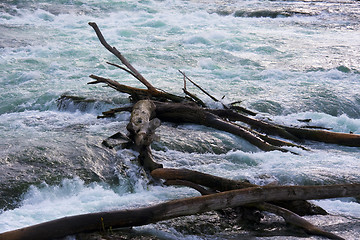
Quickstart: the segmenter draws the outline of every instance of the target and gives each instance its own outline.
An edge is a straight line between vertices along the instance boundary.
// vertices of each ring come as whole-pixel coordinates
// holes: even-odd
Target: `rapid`
[[[135,87],[143,86],[126,73],[105,63],[107,61],[118,63],[117,59],[102,47],[88,22],[96,22],[109,43],[114,46],[156,87],[182,96],[183,81],[179,69],[212,94],[227,103],[242,100],[241,105],[259,113],[256,118],[270,119],[277,123],[296,126],[305,125],[297,119],[312,119],[311,125],[329,128],[333,131],[360,134],[360,2],[353,0],[275,1],[257,0],[240,1],[236,0],[150,0],[134,1],[74,0],[36,1],[6,0],[0,2],[0,233],[58,218],[83,213],[146,206],[168,200],[198,195],[196,191],[186,188],[153,186],[136,163],[134,151],[126,150],[112,151],[101,146],[102,140],[119,131],[125,132],[130,113],[122,113],[111,119],[96,119],[104,110],[129,104],[128,96],[99,85],[87,85],[91,73]],[[275,151],[263,152],[242,139],[227,133],[191,124],[178,125],[163,123],[157,132],[160,137],[152,146],[155,159],[166,167],[187,168],[232,179],[247,179],[251,182],[263,185],[276,181],[284,185],[306,185],[360,182],[360,148],[310,142],[305,143],[312,151],[296,150],[300,155]],[[360,204],[358,199],[340,199],[313,201],[332,214],[342,216],[328,221],[320,217],[311,220],[323,225],[355,225],[342,233],[348,239],[360,239]],[[155,224],[137,228],[137,231],[167,239],[231,239],[231,234],[196,234]],[[77,96],[89,100],[85,102],[60,100],[61,95]],[[213,107],[220,107],[204,96],[200,97]],[[275,236],[270,239],[286,239],[279,236]],[[189,90],[196,92],[196,88],[188,86]]]

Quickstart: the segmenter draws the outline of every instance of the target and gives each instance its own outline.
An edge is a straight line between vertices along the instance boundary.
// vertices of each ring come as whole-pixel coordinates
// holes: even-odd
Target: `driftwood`
[[[130,133],[129,137],[134,144],[134,149],[139,153],[138,160],[142,166],[146,169],[151,170],[162,167],[162,165],[154,162],[150,148],[150,145],[155,137],[155,132],[156,128],[160,126],[160,120],[157,118],[153,118],[154,112],[156,107],[152,101],[146,100],[141,100],[136,103],[133,108],[129,124],[127,125],[127,129]]]
[[[152,99],[146,103],[154,107],[146,107],[148,116],[146,122],[155,116],[163,121],[168,121],[180,123],[195,123],[231,133],[245,139],[262,150],[267,151],[277,150],[286,152],[290,150],[282,147],[297,147],[307,150],[306,148],[288,141],[280,140],[267,135],[276,135],[289,140],[299,142],[303,140],[312,140],[351,146],[360,146],[360,135],[339,133],[314,129],[308,129],[284,126],[256,119],[247,115],[257,115],[249,110],[236,106],[236,102],[229,105],[222,104],[224,109],[209,109],[201,99],[187,90],[186,85],[186,79],[193,84],[215,102],[221,102],[179,70],[184,79],[184,92],[187,97],[175,96],[163,91],[159,91],[155,88],[113,47],[106,42],[96,24],[90,23],[98,36],[101,43],[111,52],[118,57],[125,67],[110,63],[108,63],[129,73],[145,85],[147,89],[134,88],[120,84],[112,80],[92,75],[90,77],[97,80],[93,83],[104,83],[121,92],[129,94],[134,102],[144,99]],[[140,162],[146,169],[151,171],[152,176],[159,178],[167,179],[166,184],[182,185],[194,188],[204,195],[213,193],[217,191],[225,191],[257,186],[247,182],[230,180],[192,171],[180,170],[160,169],[162,165],[157,164],[153,161],[149,145],[154,137],[149,137],[145,147],[136,147],[142,157],[142,152],[149,153],[149,161],[142,161],[139,156]],[[288,209],[303,215],[316,214],[327,214],[324,210],[305,201],[286,201],[282,199],[272,204],[268,203],[256,204],[257,208],[264,210],[265,208],[282,216],[289,222],[296,225],[300,225],[310,233],[323,235],[331,238],[335,236],[324,232],[309,223]],[[132,127],[133,116],[127,128],[134,143],[138,142],[133,138],[135,132]],[[119,110],[123,112],[123,108],[103,112],[104,116],[112,116]],[[137,111],[137,102],[132,110],[132,116]],[[154,130],[143,130],[144,134],[148,131],[153,135]],[[232,121],[241,121],[242,125],[237,124]]]
[[[283,217],[287,222],[305,229],[309,233],[328,237],[334,239],[343,239],[333,234],[323,231],[296,214],[326,214],[324,210],[311,205],[305,200],[360,196],[360,184],[351,184],[324,186],[260,186],[244,181],[235,181],[190,170],[162,168],[162,164],[156,163],[153,158],[150,146],[155,138],[155,129],[160,126],[160,120],[181,123],[192,123],[202,125],[230,133],[243,138],[260,149],[266,151],[276,150],[285,152],[290,151],[287,147],[296,147],[308,149],[292,142],[300,142],[305,139],[351,146],[360,146],[360,135],[333,132],[315,129],[309,129],[285,126],[259,120],[253,117],[256,113],[236,105],[237,101],[228,105],[224,104],[180,71],[183,76],[185,97],[172,94],[158,89],[136,70],[118,50],[107,43],[96,23],[89,23],[95,31],[102,45],[119,59],[124,66],[108,63],[130,74],[144,85],[146,89],[127,86],[110,79],[94,75],[89,76],[94,80],[88,84],[103,83],[120,92],[130,95],[130,99],[134,104],[130,106],[114,109],[104,112],[102,117],[113,117],[117,112],[126,111],[131,111],[131,117],[127,129],[129,134],[125,135],[119,132],[103,141],[104,146],[112,148],[116,146],[120,146],[133,149],[139,153],[138,162],[156,178],[166,179],[166,185],[180,185],[194,188],[205,196],[170,201],[151,206],[134,209],[94,213],[67,217],[0,234],[0,240],[27,239],[45,239],[58,238],[83,232],[100,231],[104,229],[126,227],[143,225],[173,218],[227,208],[233,208],[241,206],[254,207],[262,211],[268,211]],[[223,109],[209,109],[203,101],[194,94],[189,92],[186,87],[186,79],[193,84],[211,99],[222,104]],[[279,136],[290,141],[276,139],[267,135]]]
[[[322,229],[312,224],[308,221],[287,209],[268,203],[258,203],[260,204],[255,204],[256,208],[257,208],[261,210],[273,213],[278,215],[284,218],[284,220],[288,223],[301,228],[305,230],[307,233],[326,237],[330,239],[345,239],[341,237],[334,234],[330,232],[325,231]]]
[[[280,207],[269,203],[264,202],[262,203],[255,203],[244,205],[247,206],[252,207],[262,211],[265,211],[273,213],[283,217],[286,222],[293,225],[304,229],[307,233],[315,235],[319,235],[327,237],[331,239],[344,239],[332,233],[327,232],[316,226],[315,226],[308,221],[301,217],[295,213],[285,208]],[[203,195],[213,194],[214,192],[204,188],[201,186],[192,182],[184,180],[168,180],[164,183],[167,185],[175,185],[186,186],[194,189],[198,191]],[[298,200],[296,201],[288,201],[291,202],[305,202],[302,200]]]
[[[279,186],[257,187],[229,191],[203,196],[171,201],[162,203],[148,207],[127,210],[93,213],[67,217],[4,233],[0,233],[0,240],[4,240],[49,239],[58,238],[83,232],[96,231],[103,229],[145,225],[151,223],[187,215],[191,215],[205,212],[213,210],[218,210],[231,207],[231,208],[247,204],[267,201],[288,200],[322,199],[327,198],[349,197],[360,195],[360,184],[347,184],[343,185],[319,186]]]
[[[260,187],[260,186],[244,181],[233,180],[207,174],[196,171],[186,169],[182,169],[160,168],[162,169],[157,169],[151,172],[151,176],[162,179],[166,180],[167,185],[171,185],[174,180],[186,181],[189,182],[206,187],[205,190],[209,191],[227,191],[231,190],[247,188],[252,187]],[[295,213],[303,216],[306,215],[325,215],[328,213],[321,208],[304,200],[298,201],[279,201],[273,204],[278,206],[283,207]],[[184,184],[186,186],[194,188],[194,185]],[[175,181],[176,185],[181,185],[181,182],[176,182]]]
[[[310,140],[356,147],[360,147],[360,135],[348,133],[339,133],[322,130],[283,126],[258,120],[245,115],[244,112],[250,115],[255,115],[252,111],[243,108],[242,114],[234,110],[240,109],[230,104],[230,106],[223,104],[224,109],[214,110],[204,108],[204,103],[198,98],[193,99],[192,97],[188,98],[172,94],[159,90],[150,84],[126,59],[115,47],[111,47],[106,41],[96,23],[92,22],[88,24],[93,27],[102,45],[117,57],[126,66],[123,67],[113,64],[110,64],[116,66],[129,73],[146,86],[147,89],[133,88],[119,83],[113,80],[93,75],[89,76],[96,80],[88,84],[104,83],[117,90],[124,93],[130,94],[134,101],[143,99],[164,100],[181,103],[176,110],[183,111],[182,116],[184,119],[193,117],[189,111],[184,111],[183,107],[186,106],[186,102],[202,107],[198,109],[192,109],[197,111],[201,108],[209,118],[208,113],[212,113],[224,121],[227,119],[234,121],[240,121],[267,134],[277,135],[287,139],[295,141],[304,140]],[[228,124],[217,120],[217,123],[213,123],[217,129],[227,131],[236,132],[263,150],[279,150],[279,148],[266,141],[264,138],[260,140],[254,140],[255,133],[248,129],[245,130],[240,127],[236,130]],[[219,102],[221,102],[214,97],[189,78],[181,71],[184,77],[184,81],[187,79],[213,100]],[[189,96],[194,96],[186,90],[186,84],[184,83],[184,88]],[[175,108],[175,104],[172,108]]]

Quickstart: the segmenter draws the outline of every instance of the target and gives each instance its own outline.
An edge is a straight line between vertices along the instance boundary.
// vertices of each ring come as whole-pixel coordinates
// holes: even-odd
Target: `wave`
[[[278,10],[260,10],[250,11],[242,10],[238,10],[233,13],[234,18],[235,17],[240,17],[259,18],[263,17],[272,18],[284,17],[301,16],[313,16],[313,14],[311,13],[294,11],[286,10],[276,11]]]

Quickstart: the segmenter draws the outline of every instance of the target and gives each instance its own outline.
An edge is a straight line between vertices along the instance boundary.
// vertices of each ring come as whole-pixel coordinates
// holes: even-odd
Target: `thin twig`
[[[107,62],[106,63],[108,64],[119,68],[125,71],[130,74],[136,78],[137,78],[135,74],[127,69],[119,65],[113,63]]]
[[[183,76],[198,88],[204,93],[208,96],[214,101],[216,102],[220,102],[219,100],[214,97],[210,94],[197,84],[189,78],[187,77],[185,73],[180,70],[178,70]]]
[[[184,88],[183,87],[183,92],[187,95],[199,105],[203,106],[201,107],[206,107],[206,104],[199,98],[195,95],[189,92]]]

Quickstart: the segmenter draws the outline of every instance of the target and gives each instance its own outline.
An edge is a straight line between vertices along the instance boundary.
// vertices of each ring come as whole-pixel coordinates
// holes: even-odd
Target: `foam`
[[[0,214],[0,232],[4,232],[10,230],[27,226],[67,216],[93,212],[133,208],[141,206],[145,206],[160,202],[163,200],[176,198],[178,194],[185,195],[194,194],[190,191],[178,190],[174,188],[150,187],[149,191],[142,189],[137,189],[135,193],[121,192],[117,191],[104,184],[100,184],[94,183],[90,184],[86,184],[78,178],[72,179],[64,179],[60,185],[48,185],[44,183],[38,187],[33,186],[24,194],[21,206],[15,209],[6,211]]]
[[[129,60],[154,86],[176,94],[182,94],[183,80],[177,69],[185,69],[188,76],[219,99],[226,93],[226,103],[243,99],[243,106],[266,111],[259,116],[287,125],[299,125],[298,119],[312,118],[311,124],[331,128],[335,131],[360,133],[359,110],[359,81],[357,31],[343,31],[341,27],[347,24],[338,17],[347,17],[348,6],[343,5],[342,15],[335,15],[311,2],[310,14],[320,10],[320,15],[279,18],[237,18],[232,15],[222,16],[211,13],[226,6],[233,12],[238,9],[279,8],[276,2],[229,2],[224,6],[222,1],[122,1],[122,2],[78,1],[74,4],[56,1],[9,6],[9,10],[0,13],[1,30],[7,34],[0,37],[0,65],[2,90],[0,94],[0,135],[6,142],[1,153],[7,168],[18,166],[10,161],[9,152],[15,150],[15,157],[36,153],[35,160],[47,159],[46,154],[58,153],[59,163],[71,163],[75,155],[79,165],[88,168],[102,181],[107,168],[119,179],[120,185],[116,186],[103,183],[86,184],[78,178],[63,180],[60,184],[33,186],[26,192],[17,208],[0,213],[0,232],[68,215],[97,211],[128,208],[151,204],[166,200],[196,195],[195,191],[185,188],[159,187],[149,186],[133,163],[135,155],[131,152],[118,152],[115,161],[111,159],[112,154],[99,147],[102,139],[124,129],[130,114],[121,114],[113,119],[96,119],[101,112],[128,102],[126,96],[98,85],[85,85],[90,80],[87,75],[94,74],[118,80],[124,84],[142,87],[140,83],[118,69],[105,65],[105,61],[119,62],[102,47],[92,29],[86,24],[90,21],[97,22],[109,44],[120,50]],[[277,181],[281,184],[326,184],[344,182],[359,182],[359,149],[309,142],[310,152],[290,147],[300,155],[276,151],[262,152],[244,140],[225,133],[193,125],[179,126],[162,126],[159,130],[162,138],[154,150],[155,158],[167,167],[184,167],[232,179],[246,179],[261,185]],[[327,200],[319,202],[335,213],[359,217],[359,203],[336,200]],[[70,102],[59,112],[55,100],[65,92],[72,95],[101,100],[80,106]],[[214,103],[188,83],[189,91],[197,93],[211,108],[222,108],[221,104]],[[295,10],[310,7],[306,2],[288,2],[288,6]],[[192,236],[180,236],[175,230],[169,235],[164,234],[165,238],[183,238]],[[349,21],[347,26],[356,30],[359,24]],[[74,143],[81,144],[80,150],[73,147]],[[121,163],[129,167],[121,172]]]

